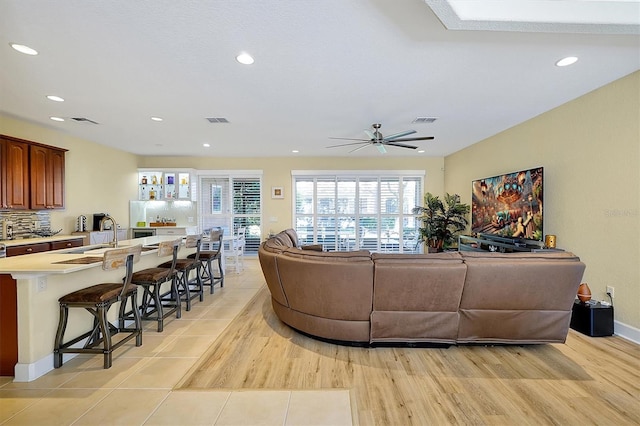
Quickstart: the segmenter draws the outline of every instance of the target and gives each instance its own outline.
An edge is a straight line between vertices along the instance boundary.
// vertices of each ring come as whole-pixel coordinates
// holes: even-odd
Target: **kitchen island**
[[[14,381],[21,382],[32,381],[53,369],[53,349],[59,314],[58,299],[65,294],[103,282],[119,282],[122,278],[123,270],[103,271],[101,257],[109,247],[100,246],[85,246],[0,259],[0,274],[9,274],[16,280],[17,306],[18,361],[14,369]],[[157,236],[120,241],[118,245],[122,247],[141,244],[144,248],[139,262],[134,265],[134,270],[154,267],[170,258],[170,256],[159,258],[157,252],[157,244],[161,241],[172,240],[176,236]],[[91,315],[83,310],[74,310],[70,312],[67,330],[70,336],[79,335],[91,327]],[[180,248],[179,257],[184,257],[194,249]]]

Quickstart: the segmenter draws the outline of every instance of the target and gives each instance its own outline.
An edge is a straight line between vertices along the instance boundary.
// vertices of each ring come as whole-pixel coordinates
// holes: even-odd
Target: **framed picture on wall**
[[[283,187],[278,187],[272,187],[272,191],[271,198],[274,199],[282,199],[284,198],[284,194]]]

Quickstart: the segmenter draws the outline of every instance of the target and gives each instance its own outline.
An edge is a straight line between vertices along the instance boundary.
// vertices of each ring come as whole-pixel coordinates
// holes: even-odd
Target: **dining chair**
[[[229,243],[229,250],[225,249],[224,254],[226,261],[230,263],[235,269],[235,273],[240,273],[244,268],[244,254],[246,239],[245,241],[246,227],[238,227],[232,239]]]

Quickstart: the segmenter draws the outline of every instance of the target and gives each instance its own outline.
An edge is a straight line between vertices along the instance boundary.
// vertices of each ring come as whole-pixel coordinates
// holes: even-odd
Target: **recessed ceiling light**
[[[208,148],[210,147],[210,144],[206,143],[205,144],[204,142],[203,147]]]
[[[10,46],[15,50],[21,53],[29,55],[37,55],[38,53],[36,50],[27,46],[15,43],[10,43]]]
[[[299,153],[299,150],[292,150],[292,153]]]
[[[424,153],[426,151],[422,150],[419,150],[416,152],[420,153]]]
[[[54,121],[62,122],[66,121],[63,118],[54,116],[51,116],[50,119]]]
[[[237,61],[242,64],[249,65],[253,64],[254,62],[254,60],[252,56],[246,53],[240,53],[236,58]]]
[[[159,117],[151,117],[151,120],[158,122],[164,121],[163,120],[163,119]]]
[[[571,57],[566,57],[556,62],[555,65],[561,67],[572,65],[578,61],[578,58],[573,56],[569,56]]]
[[[59,102],[64,102],[64,99],[58,96],[52,95],[48,95],[47,98],[48,99],[52,101]]]

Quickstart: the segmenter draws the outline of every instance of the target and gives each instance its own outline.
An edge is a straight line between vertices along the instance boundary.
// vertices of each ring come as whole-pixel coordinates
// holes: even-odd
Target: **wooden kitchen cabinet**
[[[77,239],[51,242],[50,245],[50,250],[56,250],[68,248],[79,247],[83,245],[83,241],[82,237]]]
[[[66,150],[4,135],[0,135],[0,209],[31,209],[35,210],[54,209],[60,209],[65,207],[64,187],[65,159]]]
[[[64,194],[65,151],[55,148],[37,145],[30,145],[30,203],[31,209],[59,209],[65,207]]]
[[[0,135],[0,206],[4,209],[29,209],[29,144],[22,140]]]
[[[14,368],[17,363],[18,357],[18,353],[17,314],[17,294],[16,281],[9,274],[0,274],[0,376],[14,376]]]
[[[45,252],[50,250],[50,242],[44,242],[42,243],[37,243],[25,245],[15,246],[11,246],[6,248],[7,257],[23,255],[36,253]]]

